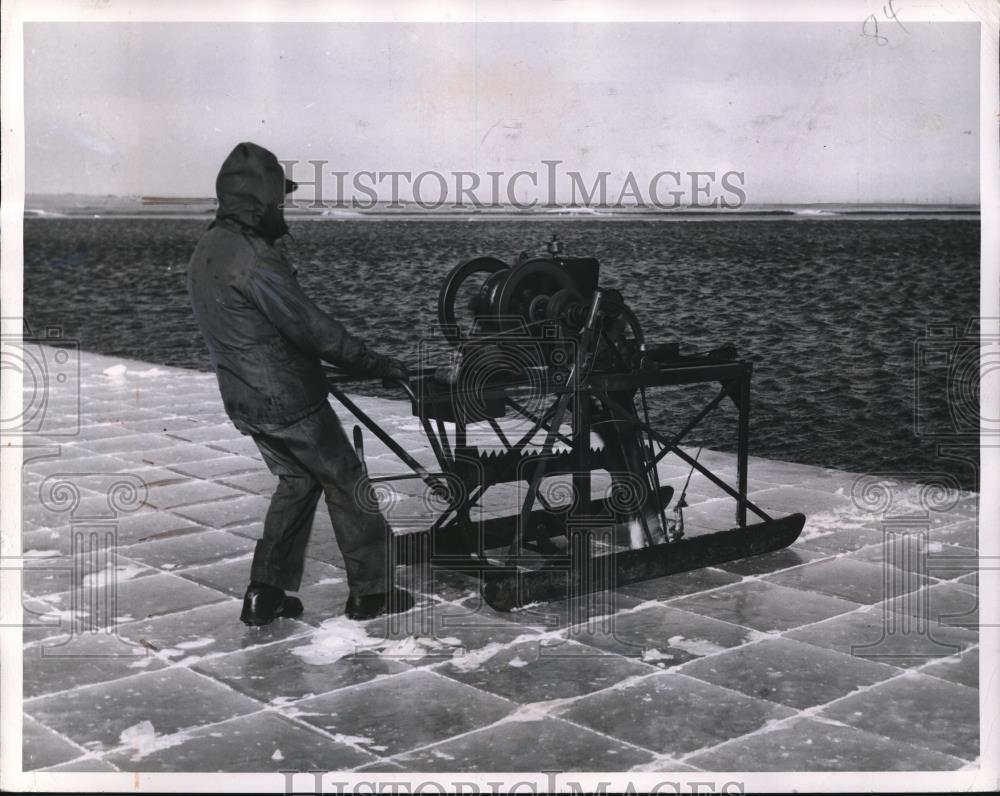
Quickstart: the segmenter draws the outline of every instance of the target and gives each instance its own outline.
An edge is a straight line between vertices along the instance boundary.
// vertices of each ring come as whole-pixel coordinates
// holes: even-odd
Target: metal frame
[[[655,357],[644,353],[640,367],[629,366],[626,353],[610,345],[624,366],[617,370],[595,370],[602,340],[608,340],[602,308],[603,292],[598,288],[577,317],[587,319],[557,344],[571,346],[563,367],[519,368],[517,377],[500,384],[475,385],[471,392],[458,385],[440,386],[431,370],[417,372],[410,383],[394,383],[407,394],[439,467],[435,472],[423,466],[336,385],[351,378],[330,374],[330,393],[413,472],[406,474],[371,477],[373,483],[419,478],[447,505],[426,531],[396,536],[397,559],[411,564],[429,558],[434,565],[469,572],[482,578],[486,601],[501,611],[540,599],[556,599],[775,550],[794,542],[806,521],[800,513],[775,520],[747,498],[751,364],[719,351],[704,355]],[[666,508],[673,490],[660,484],[657,464],[672,452],[736,501],[735,528],[688,539],[654,538],[646,511],[654,502],[667,537]],[[596,501],[591,498],[591,476],[594,469],[614,470],[607,464],[620,454],[628,476],[639,479],[644,502],[632,509],[627,521],[640,523],[646,546],[595,556],[590,547],[598,526],[614,525],[619,516],[611,511],[611,499]],[[737,485],[731,486],[680,447],[681,442],[728,398],[737,406]],[[645,390],[700,383],[718,383],[721,389],[672,437],[650,427]],[[539,492],[543,477],[571,473],[576,500],[564,514],[567,554],[557,554],[548,537],[548,524],[557,512]],[[528,489],[517,514],[472,525],[472,511],[492,485],[525,480]],[[467,443],[470,424],[487,422],[503,451],[487,455]],[[624,427],[628,434],[612,433],[618,447],[606,445],[602,453],[591,450],[591,435],[600,423]],[[496,420],[512,411],[529,422],[529,430],[515,441],[509,439]],[[539,415],[517,400],[527,386],[539,386],[549,405]],[[478,341],[517,343],[508,330]],[[540,431],[545,437],[539,454],[526,453]],[[631,316],[639,352],[645,351],[637,321]],[[365,459],[360,432],[354,433],[359,456]],[[522,343],[540,344],[527,329]],[[487,554],[506,545],[504,559]],[[624,305],[614,304],[609,312],[630,313]],[[637,392],[642,398],[643,418],[634,404]],[[762,521],[747,525],[748,509]],[[450,438],[445,422],[454,422],[454,435]],[[556,443],[563,443],[569,450],[556,453]],[[598,406],[602,416],[595,422],[593,407]],[[471,397],[478,411],[469,411]]]
[[[615,409],[615,419],[631,423],[662,447],[646,465],[659,488],[657,464],[671,452],[736,500],[736,526],[746,529],[748,509],[766,522],[774,518],[747,498],[751,363],[738,361],[707,361],[694,358],[631,374],[593,374],[581,383],[552,392],[552,400],[547,412],[539,416],[521,404],[516,395],[518,383],[495,388],[509,410],[531,423],[531,431],[517,440],[509,440],[495,419],[485,419],[504,454],[521,454],[540,431],[547,431],[554,440],[571,444],[575,458],[572,475],[576,495],[590,496],[592,467],[590,442],[593,425],[589,400],[592,395]],[[357,380],[351,377],[330,375],[330,392],[339,403],[411,469],[412,473],[372,476],[373,483],[419,478],[432,488],[447,496],[452,478],[466,484],[469,465],[467,438],[469,423],[458,413],[452,438],[442,420],[430,417],[420,394],[420,380],[434,377],[430,373],[416,378],[417,389],[404,381],[395,384],[407,394],[439,467],[433,471],[422,465],[337,386],[340,382]],[[720,389],[684,427],[669,437],[628,413],[610,397],[611,393],[704,383],[720,383]],[[729,397],[737,407],[737,485],[730,485],[680,447],[682,441]],[[468,484],[471,488],[463,500],[453,501],[431,524],[427,531],[430,535],[449,528],[449,523],[464,523],[487,490],[503,480],[490,483]],[[576,410],[569,413],[571,430],[568,436],[551,427],[550,420],[562,402]],[[529,488],[529,495],[520,511],[519,533],[523,536],[525,515],[531,511],[534,495]],[[488,566],[480,534],[479,543],[473,551]],[[461,564],[468,566],[468,557],[456,556]],[[446,566],[448,556],[439,556],[439,562]],[[572,518],[586,521],[585,514]]]

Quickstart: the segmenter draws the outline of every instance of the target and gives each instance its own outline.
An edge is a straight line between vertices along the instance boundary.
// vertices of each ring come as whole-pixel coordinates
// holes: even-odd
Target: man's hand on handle
[[[375,375],[381,378],[390,387],[392,382],[401,381],[406,382],[410,376],[407,367],[404,362],[397,358],[389,356],[382,356],[376,366]]]

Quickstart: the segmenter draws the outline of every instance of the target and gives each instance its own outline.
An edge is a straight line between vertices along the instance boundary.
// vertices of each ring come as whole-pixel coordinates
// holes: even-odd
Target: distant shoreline
[[[458,221],[477,222],[506,221],[542,222],[546,221],[595,222],[660,221],[665,222],[738,221],[846,221],[925,219],[980,220],[980,210],[882,210],[815,213],[770,210],[766,211],[685,211],[581,213],[493,211],[488,213],[458,212],[365,211],[323,214],[290,213],[286,216],[289,221],[330,222],[369,221]],[[111,220],[149,219],[201,221],[207,224],[212,218],[212,214],[180,210],[134,211],[104,211],[82,210],[63,212],[26,208],[24,219],[48,221],[76,219]]]
[[[370,208],[336,207],[312,208],[308,207],[288,208],[285,216],[290,220],[459,220],[649,220],[796,219],[824,220],[839,218],[979,218],[980,206],[965,204],[854,204],[838,203],[816,204],[770,204],[748,205],[738,208],[713,208],[697,206],[670,208],[595,206],[590,207],[540,206],[521,208],[511,205],[480,207],[458,207],[450,205],[432,209],[422,208],[414,203],[396,203],[381,202]],[[24,217],[39,219],[66,218],[161,218],[210,220],[216,211],[216,201],[210,198],[182,197],[128,197],[72,195],[29,195],[25,199]]]

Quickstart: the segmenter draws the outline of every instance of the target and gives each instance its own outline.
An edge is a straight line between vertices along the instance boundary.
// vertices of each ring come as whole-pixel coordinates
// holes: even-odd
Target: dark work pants
[[[325,401],[322,406],[301,420],[286,425],[249,423],[234,419],[237,428],[254,439],[269,469],[280,479],[266,515],[262,537],[257,543],[251,569],[251,580],[297,592],[301,583],[306,547],[320,494],[324,495],[338,545],[343,556],[350,588],[355,594],[364,595],[385,592],[391,579],[392,564],[388,559],[390,530],[378,507],[367,476],[334,410]]]

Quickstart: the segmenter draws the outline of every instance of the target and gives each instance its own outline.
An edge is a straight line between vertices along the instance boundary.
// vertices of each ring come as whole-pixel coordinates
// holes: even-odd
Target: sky
[[[322,160],[326,171],[475,171],[542,171],[547,158],[591,181],[601,171],[610,172],[611,194],[630,171],[644,187],[657,171],[740,171],[749,203],[863,202],[978,203],[979,29],[971,23],[882,23],[883,43],[863,34],[861,23],[249,23],[31,23],[25,25],[25,107],[27,192],[211,197],[219,164],[238,141],[256,141],[286,160]],[[294,176],[311,180],[312,166],[303,166]]]

